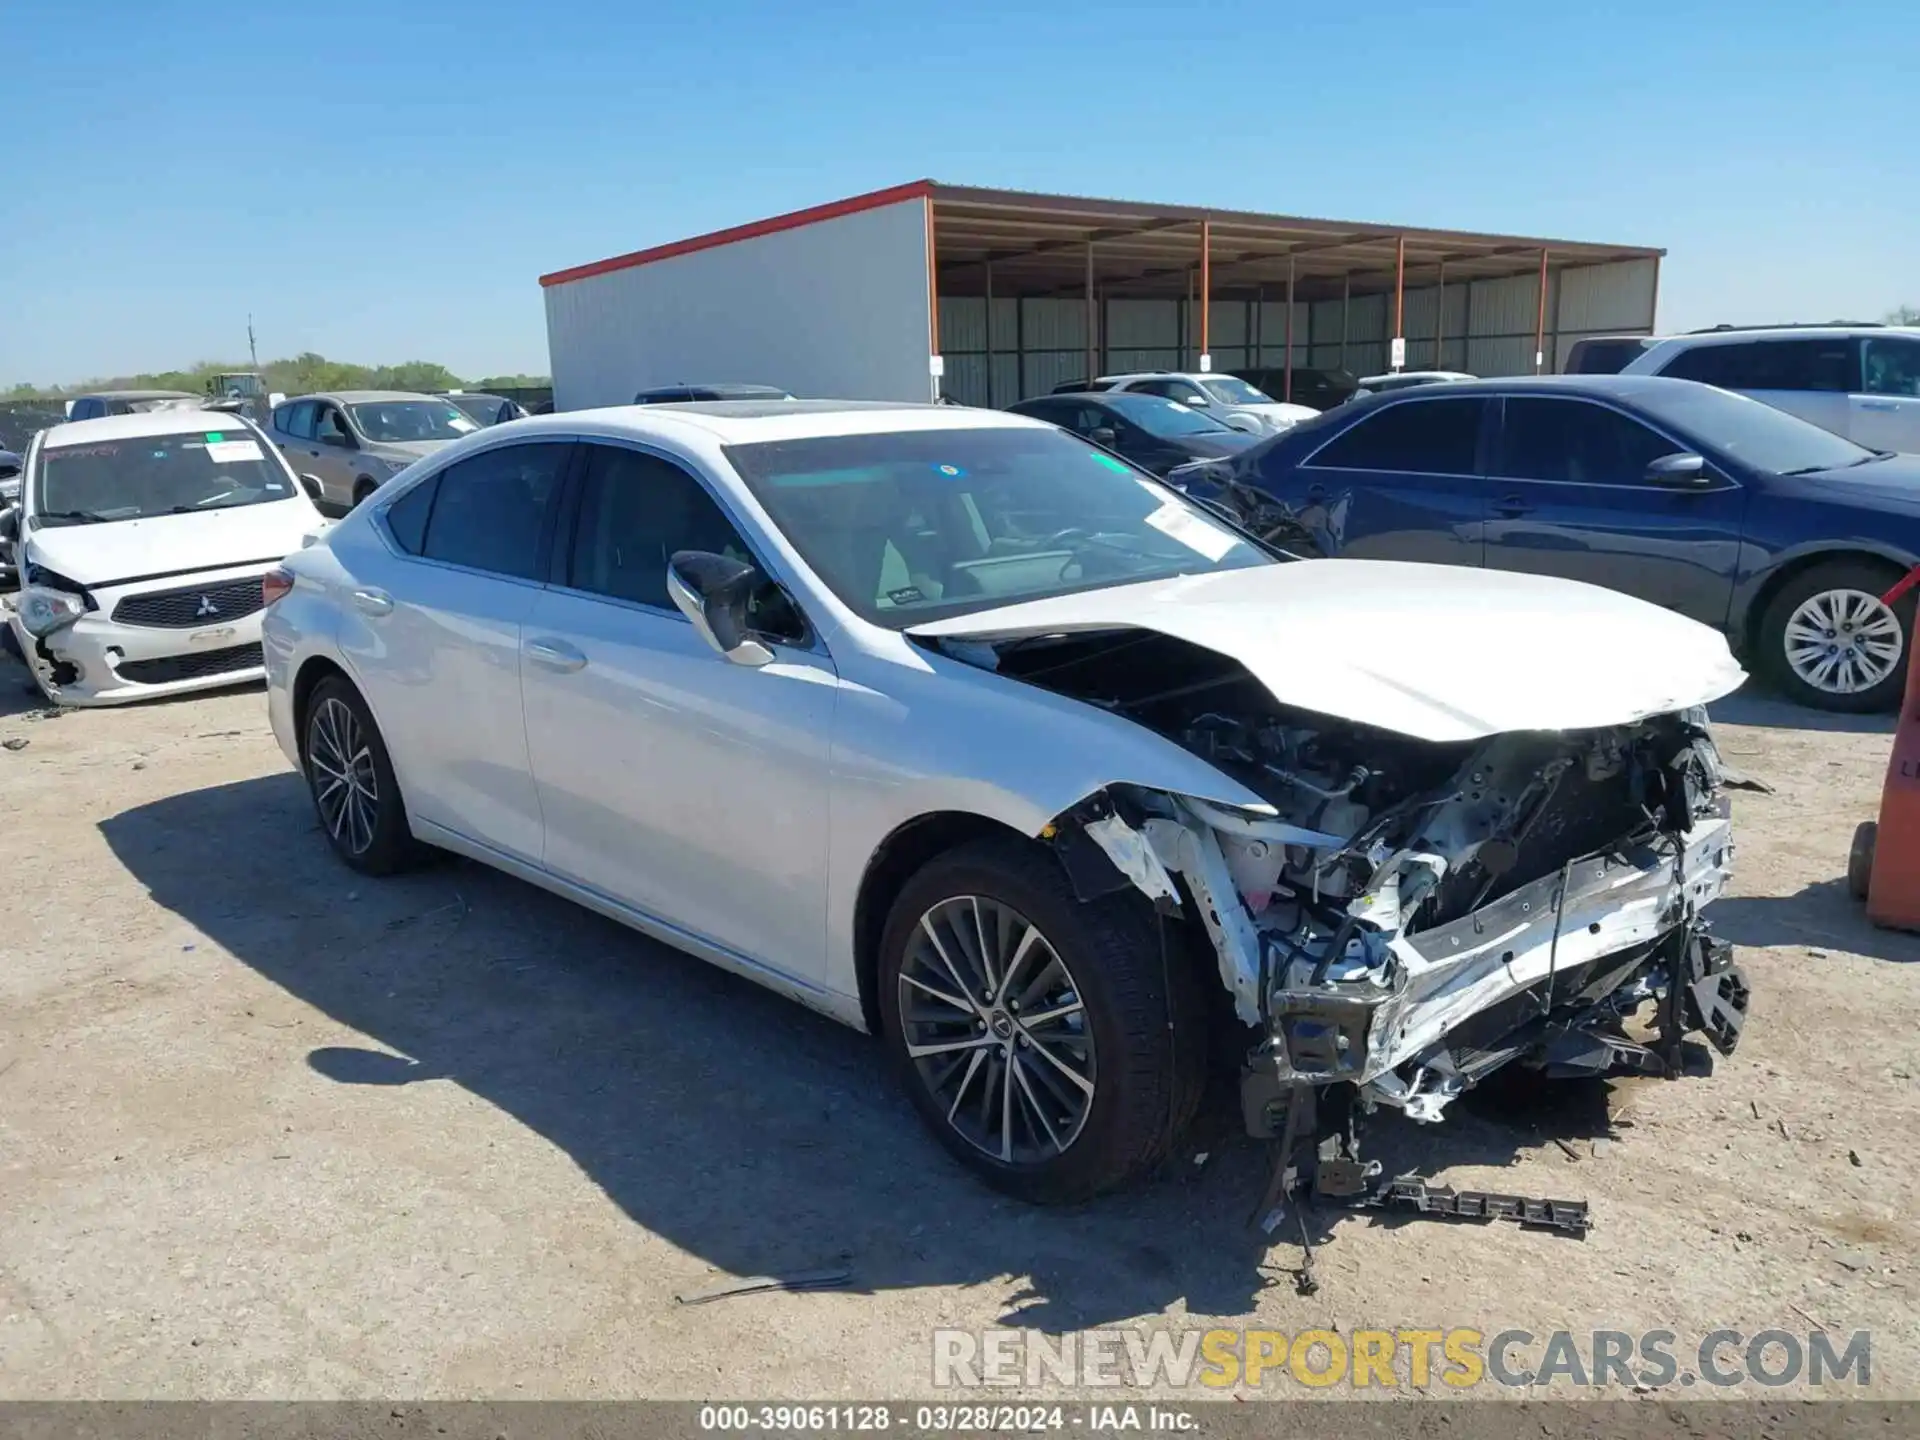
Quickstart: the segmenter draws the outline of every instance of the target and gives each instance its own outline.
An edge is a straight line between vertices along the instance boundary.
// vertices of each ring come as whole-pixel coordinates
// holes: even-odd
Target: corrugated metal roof
[[[1536,274],[1543,248],[1553,269],[1660,257],[1665,251],[1644,247],[977,188],[921,180],[544,275],[541,284],[551,286],[902,202],[921,199],[932,203],[936,257],[942,294],[980,291],[990,262],[997,294],[1078,295],[1085,285],[1087,246],[1094,246],[1096,284],[1113,296],[1168,297],[1185,295],[1200,258],[1202,226],[1209,236],[1210,291],[1216,299],[1264,290],[1271,300],[1293,275],[1297,299],[1324,299],[1348,287],[1355,296],[1392,290],[1403,265],[1406,287],[1430,284],[1444,262],[1448,283]]]

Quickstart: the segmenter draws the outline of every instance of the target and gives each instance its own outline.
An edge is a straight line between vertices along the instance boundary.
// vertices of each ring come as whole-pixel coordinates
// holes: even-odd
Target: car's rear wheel
[[[353,490],[352,503],[354,508],[358,507],[373,495],[378,487],[376,482],[369,477],[361,476],[356,482]]]
[[[1853,713],[1879,712],[1896,708],[1902,695],[1914,621],[1914,602],[1911,594],[1890,608],[1879,599],[1900,577],[1896,568],[1865,559],[1841,559],[1817,564],[1789,578],[1769,603],[1760,628],[1761,661],[1777,686],[1793,701],[1823,710]]]
[[[1193,1114],[1204,1072],[1204,1025],[1178,933],[1132,891],[1081,904],[1054,858],[1027,842],[1011,840],[972,843],[933,860],[906,884],[891,911],[883,936],[878,979],[884,1038],[916,1107],[949,1151],[993,1186],[1023,1199],[1061,1203],[1082,1200],[1137,1179],[1159,1162]]]
[[[309,699],[302,748],[304,768],[320,825],[335,853],[352,868],[370,875],[393,874],[419,859],[420,847],[410,833],[405,807],[384,742],[361,695],[343,678],[331,677],[320,682]]]

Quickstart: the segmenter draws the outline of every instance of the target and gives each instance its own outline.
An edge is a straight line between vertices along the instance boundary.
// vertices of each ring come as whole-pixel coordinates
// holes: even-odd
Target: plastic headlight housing
[[[78,620],[90,608],[82,596],[37,585],[25,588],[18,597],[17,610],[24,628],[35,637],[43,637]]]

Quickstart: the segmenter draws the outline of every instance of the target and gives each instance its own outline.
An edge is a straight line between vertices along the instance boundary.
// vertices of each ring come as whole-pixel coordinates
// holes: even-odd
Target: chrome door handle
[[[1516,518],[1531,512],[1534,507],[1524,502],[1518,495],[1510,495],[1502,499],[1495,507],[1496,513],[1503,518]]]
[[[380,616],[389,615],[395,606],[391,597],[383,591],[371,589],[356,589],[352,596],[356,608],[369,615]]]
[[[1859,402],[1862,409],[1877,411],[1894,411],[1897,407],[1893,401],[1880,401],[1864,400]]]
[[[577,672],[586,666],[587,660],[584,654],[566,642],[550,638],[541,638],[528,641],[523,648],[528,660],[545,668],[565,673]]]

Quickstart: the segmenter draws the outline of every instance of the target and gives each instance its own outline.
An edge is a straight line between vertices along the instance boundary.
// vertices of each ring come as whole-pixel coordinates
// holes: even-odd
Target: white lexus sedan
[[[259,681],[262,671],[259,631],[263,604],[262,575],[325,528],[325,522],[280,455],[246,419],[231,414],[172,408],[57,425],[34,436],[25,456],[19,502],[0,516],[0,545],[13,548],[22,587],[7,618],[13,642],[47,699],[70,707],[115,704]]]
[[[1144,1175],[1194,1114],[1208,1057],[1238,1066],[1247,1127],[1270,1137],[1307,1097],[1351,1150],[1350,1114],[1384,1104],[1431,1122],[1455,1095],[1505,1063],[1549,1074],[1669,1073],[1691,1031],[1731,1051],[1747,1004],[1745,977],[1700,918],[1727,878],[1729,821],[1702,707],[1743,679],[1721,636],[1660,608],[1596,587],[1509,573],[1289,556],[1266,548],[1151,477],[1057,428],[1006,413],[946,407],[782,400],[615,409],[544,416],[485,430],[420,463],[268,579],[264,635],[272,728],[308,782],[325,835],[349,867],[382,875],[439,846],[510,872],[883,1038],[918,1109],[952,1152],[995,1185],[1035,1200],[1078,1199]]]

